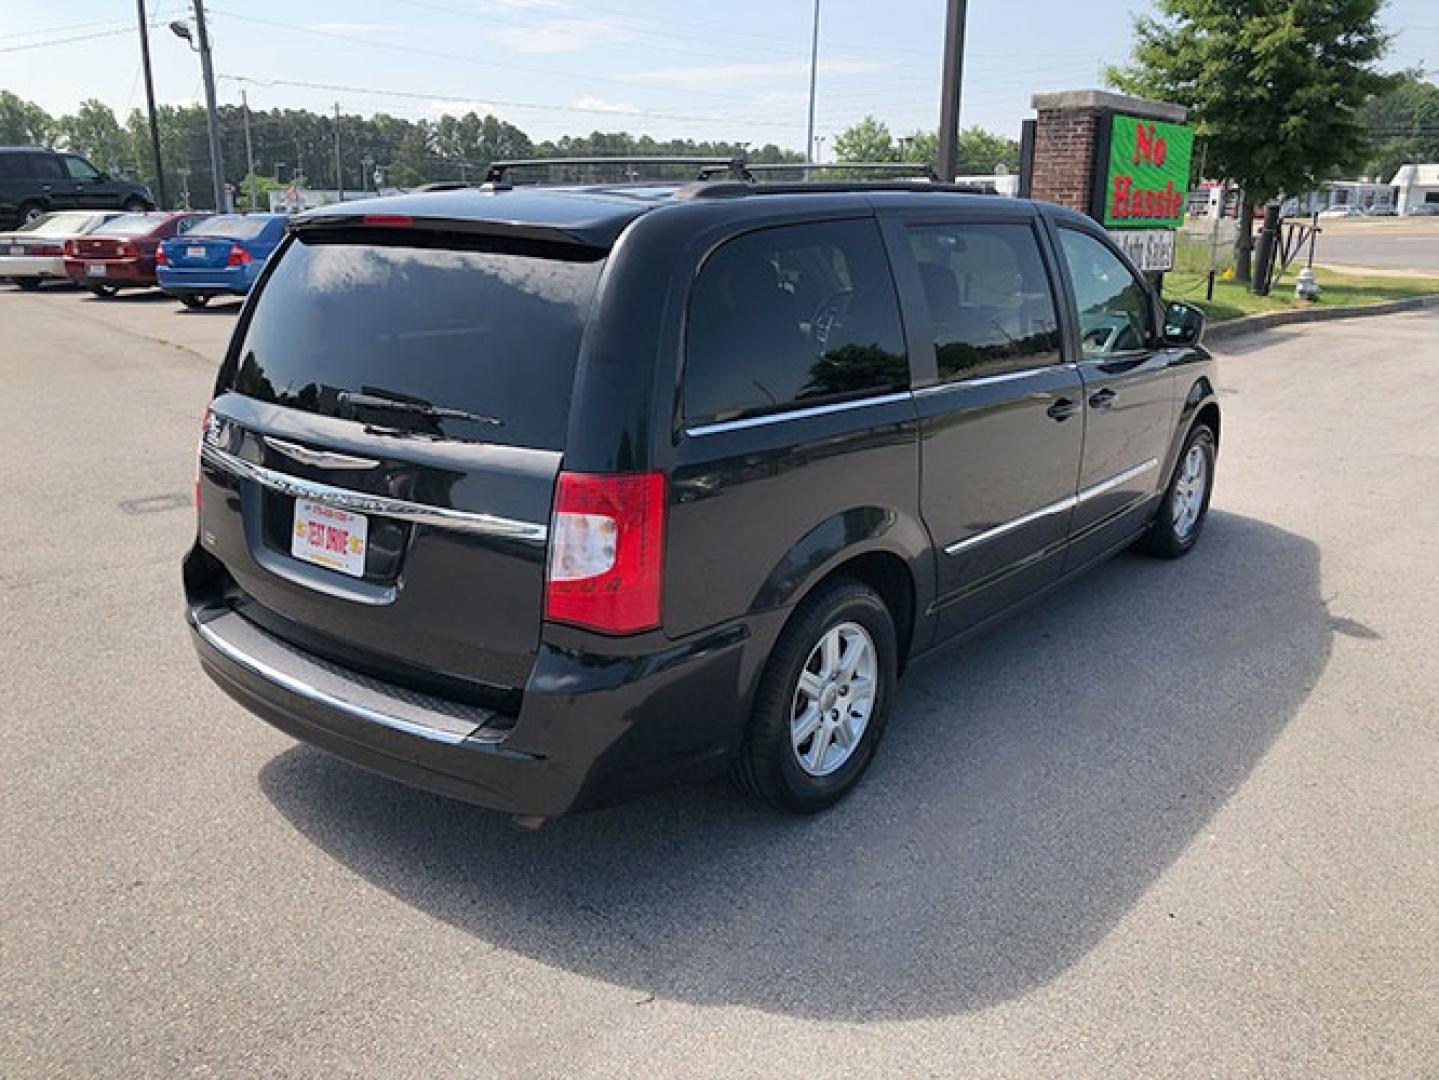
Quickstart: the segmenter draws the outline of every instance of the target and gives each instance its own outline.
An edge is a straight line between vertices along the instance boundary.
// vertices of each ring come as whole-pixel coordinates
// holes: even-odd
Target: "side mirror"
[[[1180,302],[1169,302],[1166,306],[1164,321],[1163,338],[1165,344],[1173,346],[1191,346],[1199,344],[1204,332],[1206,317],[1201,309],[1191,304]]]

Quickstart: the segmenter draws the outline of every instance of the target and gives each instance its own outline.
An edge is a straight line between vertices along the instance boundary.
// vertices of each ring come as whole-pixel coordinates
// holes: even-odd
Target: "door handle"
[[[1088,402],[1090,407],[1096,409],[1110,409],[1116,397],[1116,393],[1111,389],[1105,388],[1096,392],[1089,397]]]
[[[1046,410],[1048,416],[1057,421],[1064,421],[1077,413],[1080,407],[1077,403],[1067,398],[1060,398],[1052,404]]]

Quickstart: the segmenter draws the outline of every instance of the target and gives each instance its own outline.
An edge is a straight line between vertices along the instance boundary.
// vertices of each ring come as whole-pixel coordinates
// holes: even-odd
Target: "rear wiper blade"
[[[482,415],[460,409],[420,402],[413,402],[359,392],[343,391],[338,396],[339,403],[358,409],[374,409],[440,419],[463,420],[493,426],[504,426],[504,421],[496,417]]]

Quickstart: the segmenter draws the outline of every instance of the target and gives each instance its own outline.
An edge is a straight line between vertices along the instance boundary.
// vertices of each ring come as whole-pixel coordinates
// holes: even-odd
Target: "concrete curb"
[[[1319,307],[1286,311],[1267,312],[1211,324],[1206,329],[1204,339],[1206,343],[1224,341],[1281,325],[1383,315],[1425,308],[1439,305],[1439,294],[1402,299],[1370,305],[1329,308]]]

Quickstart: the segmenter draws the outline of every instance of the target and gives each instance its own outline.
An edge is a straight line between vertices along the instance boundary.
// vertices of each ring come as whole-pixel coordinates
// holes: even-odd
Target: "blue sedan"
[[[287,216],[278,214],[250,214],[246,215],[219,215],[205,220],[183,235],[163,242],[157,252],[157,278],[162,290],[192,308],[204,307],[214,295],[246,295],[258,277],[267,259],[283,237]]]

